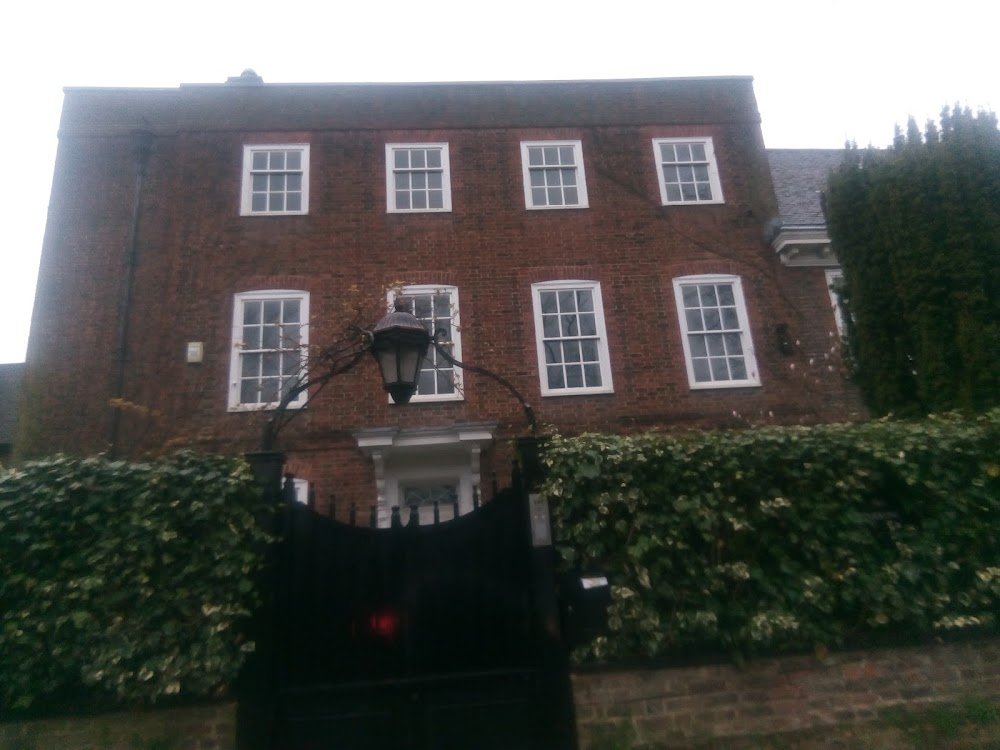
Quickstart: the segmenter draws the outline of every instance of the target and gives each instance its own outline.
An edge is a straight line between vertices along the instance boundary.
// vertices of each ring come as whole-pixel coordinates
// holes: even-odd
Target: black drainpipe
[[[115,353],[116,370],[112,398],[119,399],[123,398],[126,372],[127,347],[135,274],[138,257],[139,245],[138,239],[141,214],[141,198],[143,185],[153,144],[153,134],[145,130],[134,130],[131,135],[137,161],[131,224],[128,243],[123,262],[124,279],[119,306],[119,321],[117,343]],[[117,458],[121,417],[122,409],[113,408],[108,453],[112,459]]]

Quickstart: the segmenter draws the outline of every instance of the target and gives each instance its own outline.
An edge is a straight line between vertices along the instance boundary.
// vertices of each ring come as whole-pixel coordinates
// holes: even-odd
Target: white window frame
[[[247,302],[283,300],[298,300],[300,305],[299,318],[299,349],[301,353],[303,367],[307,365],[309,329],[309,293],[301,290],[258,290],[234,294],[232,337],[232,349],[230,369],[229,401],[228,405],[229,411],[249,411],[276,408],[280,401],[247,403],[241,401],[243,357],[250,353],[267,353],[281,350],[259,348],[249,352],[245,351],[243,331],[244,323],[244,309]],[[308,391],[304,390],[288,404],[288,408],[299,408],[305,405],[308,399]],[[293,351],[289,348],[283,351]]]
[[[458,287],[453,285],[443,285],[424,284],[406,286],[397,290],[392,288],[388,293],[389,310],[393,308],[397,296],[410,297],[438,294],[448,294],[450,298],[451,320],[451,356],[460,361],[462,357],[461,348],[461,330]],[[458,367],[453,367],[454,389],[453,393],[437,394],[421,394],[417,391],[411,398],[410,403],[450,401],[464,401],[462,370]],[[437,357],[432,344],[428,351],[427,358]],[[436,331],[428,331],[433,336]],[[421,371],[426,369],[422,363]]]
[[[521,141],[521,151],[523,180],[525,199],[525,205],[528,210],[536,210],[579,209],[588,207],[588,200],[584,165],[582,151],[582,142],[578,140],[554,140],[550,141]],[[547,148],[572,148],[573,162],[572,167],[575,171],[577,195],[577,202],[573,203],[554,204],[536,204],[533,199],[533,190],[531,180],[531,172],[536,171],[542,171],[557,169],[567,169],[568,165],[546,165],[531,166],[530,161],[530,153],[532,149]],[[559,188],[565,187],[560,184]]]
[[[836,286],[843,283],[843,272],[841,268],[825,269],[825,279],[831,302],[837,333],[842,338],[846,336],[847,330],[842,307],[841,307],[839,298],[835,290]]]
[[[687,137],[683,138],[653,138],[652,143],[656,170],[662,205],[695,205],[718,204],[724,203],[724,199],[714,149],[713,139],[709,137]],[[681,165],[689,164],[696,165],[703,165],[707,167],[708,182],[712,195],[711,199],[697,199],[692,200],[672,199],[668,196],[667,182],[664,172],[664,163],[661,148],[664,145],[676,146],[681,145],[695,145],[704,146],[706,161],[676,162]],[[670,165],[675,162],[665,162]]]
[[[385,147],[386,185],[386,195],[387,213],[419,213],[448,212],[452,211],[450,175],[449,143],[387,143]],[[396,203],[395,176],[397,171],[395,165],[395,152],[402,150],[432,150],[439,149],[441,158],[442,190],[442,206],[434,208],[399,208]],[[412,171],[433,171],[416,169]]]
[[[308,215],[309,201],[309,166],[310,144],[299,143],[297,144],[252,144],[244,145],[242,175],[241,200],[241,215],[248,216]],[[301,208],[296,210],[253,210],[253,178],[255,174],[294,174],[301,173]],[[255,172],[253,168],[253,158],[255,153],[276,151],[297,152],[301,153],[301,170],[267,170]]]
[[[607,337],[600,282],[591,280],[556,280],[532,284],[532,293],[536,338],[536,345],[541,393],[542,397],[557,396],[586,395],[604,393],[613,393],[613,386]],[[541,296],[543,292],[575,291],[584,289],[592,291],[594,308],[595,336],[580,336],[579,338],[596,340],[597,344],[601,382],[601,386],[554,388],[549,386],[546,342],[560,342],[564,340],[578,338],[572,336],[545,337]]]
[[[745,301],[740,277],[734,275],[706,274],[673,278],[673,285],[689,384],[690,389],[708,389],[754,387],[761,385],[749,324]],[[738,334],[747,378],[736,380],[696,381],[691,342],[691,336],[708,335],[714,333]],[[708,285],[731,285],[737,319],[738,330],[733,328],[704,331],[689,331],[683,296],[683,287],[693,285]]]

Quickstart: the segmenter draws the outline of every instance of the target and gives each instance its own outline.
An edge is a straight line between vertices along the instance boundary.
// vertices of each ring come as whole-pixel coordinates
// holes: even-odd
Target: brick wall
[[[686,746],[710,740],[816,729],[832,730],[876,718],[883,709],[990,696],[1000,700],[1000,641],[992,640],[965,644],[837,653],[822,660],[806,656],[756,660],[741,668],[731,665],[578,673],[573,677],[580,747],[586,750],[595,739],[610,728],[630,725],[638,742]]]
[[[145,748],[175,748],[186,750],[234,750],[236,743],[236,703],[221,704],[171,709],[125,712],[88,717],[0,723],[0,750],[141,750]]]
[[[460,292],[463,359],[503,374],[530,400],[540,420],[568,432],[812,422],[851,417],[848,386],[841,377],[802,378],[807,353],[827,345],[830,313],[825,287],[801,287],[763,241],[763,229],[777,210],[749,79],[695,81],[426,87],[265,87],[257,91],[189,88],[161,92],[68,91],[28,356],[28,387],[21,442],[24,453],[93,453],[107,448],[123,266],[132,215],[135,161],[129,126],[152,128],[153,149],[143,194],[124,398],[159,416],[130,412],[123,417],[121,448],[132,457],[178,443],[237,453],[254,448],[266,414],[227,412],[234,293],[262,289],[308,290],[314,345],[337,336],[352,286],[376,309],[391,281],[456,284]],[[482,458],[505,474],[503,441],[526,430],[520,406],[501,387],[473,374],[465,379],[465,401],[390,406],[371,362],[333,382],[280,439],[299,475],[313,483],[323,506],[332,492],[343,498],[372,498],[374,468],[357,450],[352,434],[361,428],[497,423],[497,442]],[[560,279],[601,282],[614,394],[541,397],[530,284]],[[671,279],[691,273],[734,273],[742,279],[762,387],[690,390]],[[239,216],[242,145],[275,142],[311,144],[308,216]],[[385,142],[449,142],[453,211],[434,215],[385,212]],[[581,139],[590,204],[585,210],[525,210],[520,140]],[[725,204],[662,206],[650,139],[677,136],[712,136]],[[781,321],[804,343],[795,355],[781,354],[772,330]],[[185,344],[204,342],[204,362],[185,364]]]

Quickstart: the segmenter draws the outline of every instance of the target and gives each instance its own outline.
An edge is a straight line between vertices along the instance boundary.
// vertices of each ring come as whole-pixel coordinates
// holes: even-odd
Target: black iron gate
[[[526,497],[508,489],[483,506],[462,517],[434,525],[375,529],[340,524],[294,502],[286,507],[286,536],[277,571],[278,591],[269,661],[273,664],[268,698],[273,750],[468,750],[552,750],[575,747],[568,679],[546,605],[538,600],[553,582],[538,580],[548,572],[531,545]]]

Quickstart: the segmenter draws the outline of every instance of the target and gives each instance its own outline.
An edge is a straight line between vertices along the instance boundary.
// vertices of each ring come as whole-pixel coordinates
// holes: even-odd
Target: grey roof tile
[[[821,195],[826,189],[827,178],[830,171],[841,164],[845,153],[843,149],[768,149],[767,153],[779,207],[780,217],[785,225],[824,225],[826,221],[822,210]]]

